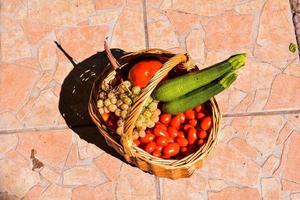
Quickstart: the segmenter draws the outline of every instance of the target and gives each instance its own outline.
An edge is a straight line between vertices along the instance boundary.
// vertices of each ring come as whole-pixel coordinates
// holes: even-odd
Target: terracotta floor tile
[[[248,60],[246,66],[240,70],[238,79],[228,90],[216,96],[222,112],[228,113],[253,112],[269,110],[300,109],[300,104],[298,98],[300,92],[291,92],[299,90],[298,77],[299,60],[296,53],[294,54],[288,51],[288,47],[291,42],[295,42],[295,34],[293,33],[293,26],[291,22],[290,10],[288,1],[268,1],[264,4],[262,1],[256,0],[240,3],[239,1],[231,0],[222,1],[222,6],[216,1],[186,1],[183,3],[179,1],[170,1],[166,0],[159,3],[155,2],[148,2],[148,12],[149,46],[161,48],[171,48],[175,46],[186,50],[200,66],[200,68],[206,67],[226,59],[232,55],[243,52],[248,54]],[[269,18],[272,14],[279,18],[272,23]],[[196,33],[204,29],[204,34]],[[274,58],[275,52],[281,52]],[[287,98],[278,98],[282,95]],[[287,68],[283,73],[281,70]],[[287,37],[283,36],[287,33]],[[281,33],[283,30],[285,34]]]
[[[145,38],[142,6],[142,2],[138,1],[128,1],[118,0],[114,1],[90,0],[62,1],[60,0],[39,2],[34,0],[26,1],[9,1],[1,2],[1,11],[7,14],[1,18],[1,51],[1,60],[0,79],[2,80],[0,88],[0,119],[1,117],[0,129],[8,129],[13,130],[25,127],[30,128],[37,128],[54,127],[63,124],[59,120],[61,119],[58,110],[58,98],[60,87],[69,72],[73,69],[73,65],[64,57],[53,41],[58,41],[64,49],[76,62],[80,62],[102,50],[105,37],[109,37],[109,41],[112,47],[117,47],[131,51],[145,48]],[[22,74],[22,78],[14,74]],[[12,113],[4,113],[8,111]]]
[[[216,200],[220,199],[227,200],[239,199],[248,200],[257,200],[261,199],[259,193],[256,189],[250,188],[240,188],[228,187],[219,192],[209,192],[208,195],[208,199],[211,200]]]
[[[64,164],[71,147],[72,143],[72,136],[71,131],[67,130],[58,130],[56,131],[30,132],[24,133],[25,134],[19,133],[19,141],[16,150],[20,153],[26,158],[30,159],[32,149],[36,149],[36,158],[37,158],[46,165],[54,168],[59,171],[63,168]]]
[[[226,129],[231,133],[224,142],[220,142],[209,155],[202,169],[197,170],[192,177],[176,180],[160,179],[161,199],[173,199],[179,197],[183,199],[218,199],[219,195],[232,200],[234,194],[246,199],[248,192],[255,199],[261,194],[266,198],[273,199],[283,195],[298,191],[299,178],[295,172],[298,165],[297,150],[298,132],[290,122],[291,115],[285,118],[281,116],[259,116],[235,118],[234,120],[226,119]],[[34,177],[40,173],[42,178],[47,179],[46,183],[49,187],[44,187],[41,196],[49,198],[57,198],[56,195],[60,194],[66,199],[71,199],[71,188],[73,198],[82,198],[88,195],[90,199],[99,198],[99,191],[105,199],[155,199],[158,195],[154,176],[146,173],[121,161],[93,145],[88,143],[69,131],[48,131],[45,132],[19,133],[17,141],[15,135],[9,135],[13,144],[18,142],[16,151],[11,148],[5,148],[3,157],[0,161],[4,161],[2,167],[9,170],[2,173],[16,174],[8,177],[13,178],[19,177],[19,171]],[[42,183],[39,179],[34,178],[29,182],[19,185],[4,185],[4,191],[17,196],[31,195],[31,188]],[[30,152],[32,148],[37,149],[36,157],[46,166],[39,172],[31,172]],[[286,124],[290,126],[288,130],[292,131],[291,135],[284,140],[277,140]],[[256,137],[263,141],[266,147],[262,148]],[[246,132],[241,134],[234,131],[242,129]],[[16,169],[10,169],[10,165],[16,165]],[[13,192],[16,186],[20,188],[17,192]],[[263,125],[264,121],[272,122]],[[289,120],[285,123],[281,123],[285,119]],[[284,146],[277,151],[278,146]]]
[[[127,1],[127,3],[121,13],[116,23],[112,34],[112,38],[111,43],[112,47],[116,47],[121,48],[128,51],[136,51],[142,49],[144,49],[146,45],[145,42],[144,26],[142,10],[142,1]]]
[[[288,49],[289,43],[296,43],[295,32],[292,21],[291,9],[288,0],[253,0],[249,1],[231,0],[218,1],[214,0],[146,0],[145,2],[137,0],[73,0],[69,1],[57,0],[50,1],[28,0],[3,0],[1,6],[0,113],[0,199],[23,199],[28,200],[41,199],[58,200],[85,199],[122,200],[133,199],[157,200],[160,191],[161,199],[223,200],[240,199],[299,199],[300,178],[296,170],[300,167],[298,149],[299,143],[300,119],[299,114],[250,116],[225,118],[220,134],[220,142],[209,155],[202,169],[197,170],[192,177],[178,180],[161,179],[157,180],[154,176],[129,165],[108,153],[107,147],[100,148],[82,139],[70,130],[61,129],[67,127],[59,109],[61,86],[69,73],[74,67],[52,41],[58,41],[70,56],[78,63],[103,50],[103,42],[106,36],[111,46],[130,51],[135,51],[148,47],[168,49],[177,53],[187,51],[201,69],[226,59],[231,55],[243,52],[248,54],[247,65],[239,71],[239,78],[229,89],[216,97],[222,112],[227,114],[296,109],[300,109],[300,65],[297,53],[291,53]],[[34,171],[30,156],[32,148],[36,150],[36,157],[45,167]],[[85,130],[88,135],[93,127]],[[145,34],[145,23],[149,32]],[[147,14],[147,21],[144,15],[145,10]]]
[[[206,189],[208,186],[205,178],[200,175],[201,174],[195,173],[190,178],[186,178],[177,180],[161,179],[161,190],[162,199],[164,200],[181,199],[185,200],[186,199],[205,199],[206,195],[205,193]]]

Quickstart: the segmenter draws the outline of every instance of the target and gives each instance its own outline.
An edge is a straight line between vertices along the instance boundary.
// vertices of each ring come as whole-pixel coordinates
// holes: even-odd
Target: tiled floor
[[[300,67],[298,53],[291,53],[288,49],[290,43],[296,43],[295,34],[289,0],[226,0],[222,1],[212,0],[207,1],[199,0],[110,0],[1,0],[1,14],[0,119],[0,200],[67,199],[147,199],[151,200],[162,199],[191,199],[195,200],[240,199],[293,200],[300,199],[300,154],[298,148],[300,144]],[[103,49],[103,40],[108,35],[111,46],[130,51],[155,47],[169,49],[178,52],[187,50],[197,64],[202,67],[218,62],[236,53],[244,52],[248,53],[248,64],[240,71],[238,79],[231,88],[217,97],[221,109],[225,117],[221,132],[221,141],[209,157],[203,168],[197,171],[191,178],[174,181],[155,177],[130,166],[106,152],[109,148],[105,146],[101,149],[79,138],[76,133],[81,133],[81,137],[95,134],[95,128],[83,127],[71,130],[67,126],[58,109],[61,85],[73,66],[53,42],[57,40],[77,64]],[[36,150],[35,157],[45,165],[42,169],[32,170],[31,148]],[[103,139],[99,136],[97,144],[103,144]]]

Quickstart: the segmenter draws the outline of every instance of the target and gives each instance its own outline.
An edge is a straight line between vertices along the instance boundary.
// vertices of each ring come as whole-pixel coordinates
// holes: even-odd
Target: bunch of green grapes
[[[125,121],[132,106],[137,100],[141,92],[141,88],[137,86],[132,86],[131,81],[124,81],[114,89],[110,87],[108,83],[104,81],[101,85],[101,90],[98,97],[97,106],[100,114],[107,113],[114,113],[119,119],[117,122],[117,127],[116,131],[119,135],[123,134]],[[156,107],[158,107],[158,102],[149,97],[145,105],[141,114],[138,118],[135,124],[134,134],[134,138],[138,138],[139,136],[144,137],[146,128],[151,128],[155,126],[155,123],[159,120],[160,110]]]

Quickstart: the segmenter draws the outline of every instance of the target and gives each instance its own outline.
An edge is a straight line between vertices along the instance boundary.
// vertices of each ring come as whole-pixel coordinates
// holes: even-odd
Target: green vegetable
[[[154,97],[159,101],[166,102],[174,100],[190,92],[211,82],[217,79],[223,75],[233,70],[237,70],[245,64],[246,60],[246,54],[237,54],[222,62],[200,71],[196,72],[189,73],[185,75],[167,81],[160,86],[154,93]]]
[[[173,101],[168,102],[163,105],[163,111],[172,114],[177,114],[193,108],[207,101],[214,96],[221,92],[227,88],[236,80],[237,76],[237,75],[234,71],[229,73],[228,73],[221,78],[206,85],[183,96]]]

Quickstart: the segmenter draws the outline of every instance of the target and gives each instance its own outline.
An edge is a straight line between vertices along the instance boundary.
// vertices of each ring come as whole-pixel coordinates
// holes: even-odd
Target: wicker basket
[[[179,64],[192,65],[191,60],[184,54],[178,54],[176,55],[164,50],[156,49],[150,49],[127,54],[118,60],[122,67],[128,67],[132,66],[131,61],[145,58],[150,56],[165,61],[163,66],[155,75],[151,80],[147,87],[143,89],[141,94],[136,102],[133,106],[125,123],[125,127],[124,134],[119,137],[113,130],[106,126],[97,108],[97,96],[99,91],[100,85],[103,80],[110,81],[114,79],[116,73],[112,68],[106,72],[100,77],[94,83],[90,97],[89,107],[88,107],[90,115],[100,132],[105,138],[108,145],[112,147],[126,159],[126,161],[136,166],[142,170],[156,175],[161,177],[165,177],[173,179],[187,177],[191,176],[196,169],[201,167],[206,157],[218,142],[218,133],[221,117],[219,109],[216,100],[213,98],[208,102],[211,107],[213,121],[213,125],[206,144],[202,146],[199,150],[194,153],[187,156],[180,160],[164,159],[152,156],[139,147],[133,146],[132,139],[132,130],[134,129],[134,125],[147,99],[151,94],[161,80],[167,75],[170,70]]]

